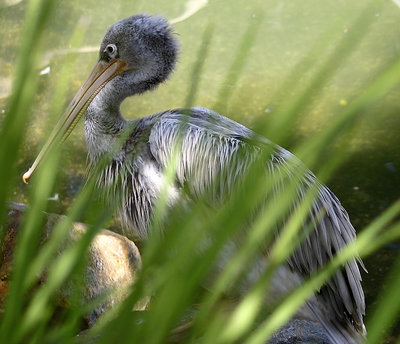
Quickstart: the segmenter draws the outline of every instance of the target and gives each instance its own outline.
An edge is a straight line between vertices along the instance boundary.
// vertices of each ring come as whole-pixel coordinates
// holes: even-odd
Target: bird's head
[[[23,176],[23,180],[26,184],[40,162],[54,144],[64,140],[70,133],[89,105],[101,91],[115,93],[114,103],[122,101],[125,97],[151,89],[166,79],[173,70],[177,59],[178,49],[178,42],[166,20],[160,17],[141,14],[122,19],[111,26],[104,37],[100,47],[99,58],[92,71],[69,105],[66,111],[56,125],[32,166]]]
[[[118,86],[123,87],[129,95],[143,92],[154,87],[167,78],[173,70],[177,59],[178,49],[178,42],[171,28],[166,20],[160,17],[141,14],[120,20],[111,26],[104,37],[100,47],[98,64],[105,68],[110,64],[117,63],[122,73],[118,73]]]

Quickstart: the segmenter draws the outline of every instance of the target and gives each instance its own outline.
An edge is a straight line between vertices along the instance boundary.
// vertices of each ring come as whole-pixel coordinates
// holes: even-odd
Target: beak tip
[[[22,177],[23,182],[26,184],[28,184],[29,180],[31,176],[31,170],[30,168],[27,172],[26,171]]]

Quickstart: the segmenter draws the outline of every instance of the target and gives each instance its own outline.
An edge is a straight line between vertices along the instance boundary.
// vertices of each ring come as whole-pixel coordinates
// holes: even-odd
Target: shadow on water
[[[337,195],[348,212],[355,228],[359,231],[364,228],[385,209],[399,198],[400,194],[400,141],[394,137],[391,141],[383,140],[384,144],[370,147],[351,155],[349,159],[344,163],[329,182],[329,186]],[[371,255],[362,259],[369,273],[363,273],[363,284],[365,292],[367,308],[366,321],[372,315],[372,311],[377,305],[378,298],[384,294],[390,283],[387,276],[400,256],[400,241],[394,241]],[[400,335],[400,318],[398,317],[391,335],[387,337],[385,343],[394,343]],[[399,125],[387,129],[387,134],[398,132]]]

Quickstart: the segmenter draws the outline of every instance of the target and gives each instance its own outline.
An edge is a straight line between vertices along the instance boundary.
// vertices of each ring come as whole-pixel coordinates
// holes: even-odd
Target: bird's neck
[[[115,143],[126,124],[126,120],[121,115],[119,110],[122,99],[112,96],[114,95],[105,88],[92,100],[86,111],[84,126],[85,135],[89,156],[92,162],[97,162],[106,153],[110,151]]]

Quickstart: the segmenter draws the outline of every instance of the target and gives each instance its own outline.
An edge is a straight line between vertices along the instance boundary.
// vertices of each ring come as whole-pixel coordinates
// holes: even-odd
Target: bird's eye
[[[105,49],[104,52],[111,58],[116,58],[118,54],[117,48],[115,44],[108,44]]]

